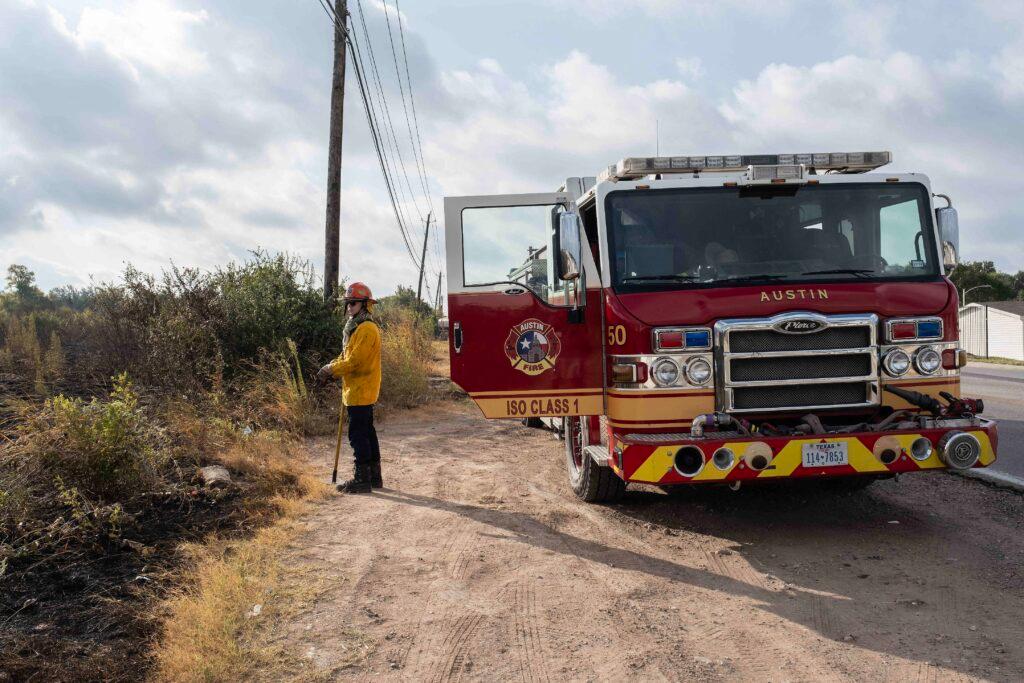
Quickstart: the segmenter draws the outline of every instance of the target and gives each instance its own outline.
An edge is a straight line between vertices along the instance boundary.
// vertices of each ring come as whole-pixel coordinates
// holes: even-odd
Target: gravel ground
[[[295,582],[317,575],[316,596],[272,626],[277,646],[299,654],[294,676],[326,675],[333,679],[448,680],[670,680],[877,681],[1024,680],[1024,496],[973,480],[933,472],[880,482],[860,493],[839,495],[806,486],[694,489],[672,497],[653,489],[630,490],[621,504],[603,507],[578,502],[567,487],[561,445],[551,434],[505,421],[484,421],[469,403],[445,403],[394,416],[381,427],[386,488],[364,496],[337,496],[313,510],[298,541],[288,551],[285,574]],[[328,473],[333,443],[312,442],[311,455]]]

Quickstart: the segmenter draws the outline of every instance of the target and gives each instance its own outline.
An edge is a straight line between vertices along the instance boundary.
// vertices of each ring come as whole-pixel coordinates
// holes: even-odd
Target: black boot
[[[355,465],[352,479],[346,481],[336,486],[338,491],[344,493],[367,493],[371,492],[370,469],[370,465]]]
[[[370,464],[370,483],[373,488],[383,488],[381,465],[380,461]]]

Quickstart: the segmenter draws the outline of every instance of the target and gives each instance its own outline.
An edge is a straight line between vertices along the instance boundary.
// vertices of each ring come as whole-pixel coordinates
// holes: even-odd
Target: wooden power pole
[[[429,230],[431,218],[431,213],[428,212],[426,223],[424,240],[422,252],[417,293],[417,305],[421,300],[421,296],[423,280],[425,268],[425,254],[427,247],[427,241],[429,234]]]
[[[324,290],[325,302],[330,303],[336,299],[339,280],[340,256],[340,178],[341,171],[346,53],[347,0],[336,0],[335,7],[334,58],[331,100],[326,213],[325,243]]]
[[[441,287],[442,281],[442,274],[439,270],[438,275],[436,294],[436,306],[437,316],[441,317],[443,312],[442,301]]]

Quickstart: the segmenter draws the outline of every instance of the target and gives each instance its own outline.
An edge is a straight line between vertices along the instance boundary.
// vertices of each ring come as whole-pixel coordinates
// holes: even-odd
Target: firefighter
[[[342,379],[344,383],[342,399],[347,411],[349,423],[349,442],[354,452],[354,476],[337,487],[339,491],[349,493],[366,493],[383,486],[378,440],[373,421],[373,408],[378,398],[381,382],[381,340],[379,328],[370,316],[375,301],[368,286],[357,281],[347,288],[344,298],[347,319],[343,333],[343,349],[338,358],[321,368],[317,376],[317,380]]]

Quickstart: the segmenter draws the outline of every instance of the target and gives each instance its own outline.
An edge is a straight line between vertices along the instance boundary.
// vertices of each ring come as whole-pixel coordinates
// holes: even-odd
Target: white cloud
[[[929,62],[912,55],[897,53],[883,59],[848,56],[807,67],[768,65],[753,80],[741,82],[719,109],[731,124],[740,151],[893,150],[895,169],[922,172],[930,177],[935,191],[950,194],[961,212],[964,256],[969,259],[994,259],[1003,269],[1024,269],[1024,235],[1015,229],[1016,160],[1024,154],[1024,139],[1010,132],[1024,115],[1024,105],[1005,105],[991,73],[977,67],[976,60],[966,54],[955,54],[951,62]]]
[[[58,276],[85,282],[90,273],[110,278],[127,260],[148,271],[176,263],[211,267],[259,246],[295,252],[321,266],[330,31],[319,9],[255,3],[230,16],[231,4],[186,11],[168,0],[69,9],[75,0],[60,0],[63,15],[16,3],[0,10],[0,225],[0,262],[36,262]],[[938,191],[949,191],[961,212],[967,257],[996,259],[1003,268],[1024,268],[1024,241],[1017,235],[1015,160],[1024,150],[1016,125],[1024,116],[1024,49],[1015,35],[982,51],[967,43],[939,62],[907,47],[900,53],[884,49],[901,38],[901,15],[848,4],[823,31],[852,54],[766,64],[748,60],[757,50],[742,51],[743,58],[708,57],[684,40],[681,54],[661,51],[662,73],[628,68],[601,43],[574,50],[524,43],[531,52],[490,56],[438,70],[424,37],[405,25],[427,168],[436,196],[555,190],[566,176],[592,175],[622,157],[654,153],[656,120],[663,152],[685,154],[831,149],[893,149],[897,168],[927,172]],[[342,273],[356,275],[384,293],[415,279],[367,140],[354,84],[349,91],[343,185]],[[634,14],[707,27],[723,25],[739,3],[585,0],[595,9],[619,16]],[[379,0],[364,3],[411,184],[418,188]],[[769,16],[745,13],[743,21],[775,26],[798,3],[762,4]],[[422,234],[414,206],[405,204],[417,240]]]
[[[689,57],[687,58],[676,58],[675,64],[678,71],[683,77],[691,81],[695,81],[703,77],[705,73],[701,57]]]
[[[64,17],[51,8],[55,26],[83,47],[97,44],[114,56],[126,62],[132,69],[147,68],[166,73],[198,71],[208,66],[206,55],[190,43],[189,33],[193,28],[206,22],[209,18],[206,11],[188,12],[178,10],[165,0],[139,0],[128,4],[122,12],[96,7],[84,7],[75,30],[70,30]]]

